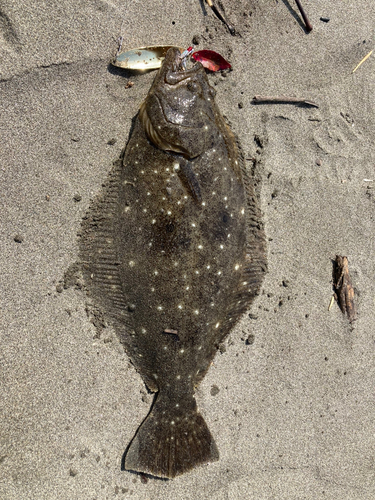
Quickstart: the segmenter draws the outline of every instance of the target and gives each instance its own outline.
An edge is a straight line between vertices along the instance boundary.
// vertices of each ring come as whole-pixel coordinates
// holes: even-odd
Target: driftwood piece
[[[337,255],[333,267],[333,285],[339,306],[342,312],[348,316],[349,322],[353,322],[356,318],[356,311],[354,301],[354,292],[349,273],[348,264],[348,260],[346,256],[341,256]]]

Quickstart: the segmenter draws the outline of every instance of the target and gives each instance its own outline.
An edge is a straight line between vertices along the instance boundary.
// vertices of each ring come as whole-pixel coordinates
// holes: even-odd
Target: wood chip
[[[353,322],[356,318],[356,311],[354,301],[354,291],[349,274],[348,264],[348,260],[346,256],[341,256],[337,255],[334,262],[333,273],[333,284],[335,292],[336,293],[339,306],[342,312],[348,316],[349,322]]]

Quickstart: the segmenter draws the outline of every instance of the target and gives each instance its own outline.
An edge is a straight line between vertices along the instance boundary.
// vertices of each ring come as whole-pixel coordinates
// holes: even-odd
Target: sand
[[[0,498],[6,500],[202,499],[311,500],[315,499],[366,500],[375,498],[375,317],[374,313],[375,153],[375,58],[374,54],[353,74],[354,67],[374,46],[375,3],[362,0],[355,2],[302,1],[315,29],[307,35],[294,2],[259,0],[222,1],[226,14],[239,32],[234,38],[209,10],[205,16],[199,0],[76,2],[70,0],[35,2],[4,0],[0,6],[1,253],[1,299]],[[109,67],[121,31],[126,48],[158,44],[190,45],[194,35],[200,35],[199,47],[217,50],[232,63],[233,71],[226,75],[212,74],[210,80],[217,90],[217,103],[241,141],[248,164],[257,177],[268,242],[269,269],[260,294],[248,313],[227,339],[225,352],[219,354],[197,393],[198,404],[220,448],[220,460],[171,481],[149,479],[121,470],[121,456],[153,401],[109,326],[99,335],[85,312],[86,295],[76,287],[61,290],[59,284],[68,268],[77,260],[79,223],[126,143],[132,121],[156,73],[134,74]],[[332,293],[332,260],[336,254],[348,256],[359,318],[351,326],[336,304],[328,311]],[[252,96],[259,94],[303,97],[318,103],[319,109],[283,104],[252,105]],[[129,78],[135,85],[126,89]]]

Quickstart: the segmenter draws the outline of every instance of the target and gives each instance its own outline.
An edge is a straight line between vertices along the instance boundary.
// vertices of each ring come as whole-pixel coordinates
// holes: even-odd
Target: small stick
[[[226,21],[226,20],[213,3],[212,0],[206,0],[207,4],[208,4],[219,19],[226,25],[232,36],[236,35],[235,34],[235,28]]]
[[[352,73],[353,73],[368,59],[371,55],[373,51],[372,49],[359,63],[353,70]]]
[[[117,40],[118,44],[118,48],[117,51],[116,56],[120,54],[122,48],[123,40],[123,36],[120,36]]]
[[[331,298],[330,304],[329,305],[328,310],[329,312],[332,307],[335,300],[335,296],[334,294]]]
[[[347,314],[350,323],[356,319],[356,312],[354,302],[354,291],[349,274],[348,264],[348,260],[346,256],[341,256],[337,255],[334,262],[333,275],[333,284],[334,290],[337,296],[338,303],[343,314]]]
[[[300,0],[296,0],[296,3],[299,10],[303,18],[306,28],[306,29],[309,33],[313,29],[312,25],[307,17],[306,13],[305,13],[303,8],[300,2]]]
[[[301,104],[319,108],[319,106],[315,103],[306,99],[289,97],[281,96],[275,97],[277,96],[264,96],[256,95],[253,99],[254,104],[255,103],[284,103]]]

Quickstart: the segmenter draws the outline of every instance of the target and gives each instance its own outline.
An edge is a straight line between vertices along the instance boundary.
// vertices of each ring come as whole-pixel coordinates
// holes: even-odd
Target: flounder
[[[205,71],[199,62],[187,71],[183,69],[179,50],[170,48],[137,117],[123,159],[110,177],[102,195],[93,203],[82,225],[81,252],[86,287],[94,302],[105,314],[114,327],[132,362],[155,397],[151,410],[138,429],[128,448],[125,459],[126,469],[171,479],[201,464],[217,460],[219,455],[214,439],[197,407],[193,392],[205,375],[220,344],[252,302],[260,287],[266,266],[264,233],[252,181],[246,172],[237,142],[215,104],[215,91],[209,84]]]

